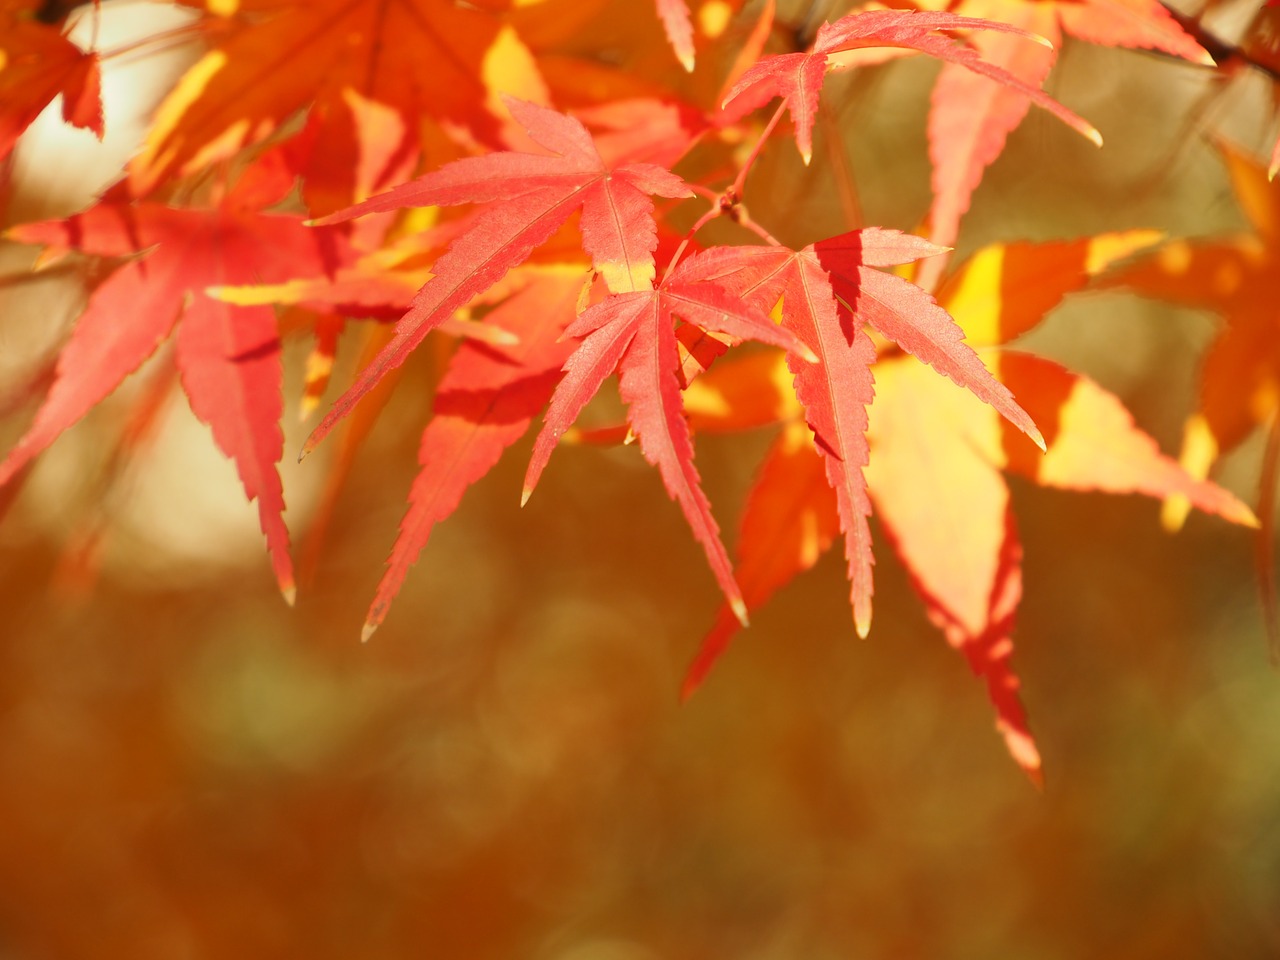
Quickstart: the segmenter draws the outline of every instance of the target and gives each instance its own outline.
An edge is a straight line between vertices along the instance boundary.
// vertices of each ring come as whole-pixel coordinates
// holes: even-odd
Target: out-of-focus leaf
[[[205,287],[317,274],[337,264],[333,232],[308,230],[298,216],[263,214],[245,200],[260,200],[252,176],[213,209],[179,209],[152,203],[131,204],[119,189],[87,211],[64,220],[24,225],[8,232],[15,239],[59,250],[73,249],[98,256],[131,257],[97,288],[58,360],[57,376],[31,427],[0,465],[0,483],[6,482],[107,395],[148,358],[177,322],[176,360],[193,413],[212,428],[217,446],[234,460],[248,498],[258,500],[260,518],[280,589],[291,600],[295,590],[288,535],[282,518],[283,494],[276,466],[282,454],[283,437],[279,425],[282,409],[279,343],[274,312],[268,307],[239,307],[208,298]]]

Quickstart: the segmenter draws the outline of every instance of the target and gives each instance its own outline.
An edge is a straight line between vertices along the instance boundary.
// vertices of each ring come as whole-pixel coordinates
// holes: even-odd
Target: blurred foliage
[[[517,464],[485,481],[426,558],[405,614],[366,647],[351,635],[377,553],[360,532],[391,478],[363,475],[339,521],[330,564],[290,613],[256,571],[169,590],[104,580],[87,598],[48,592],[56,557],[47,545],[10,546],[3,555],[9,622],[1,667],[0,924],[10,957],[418,956],[623,958],[725,956],[1269,957],[1279,944],[1280,834],[1275,828],[1280,715],[1238,535],[1198,518],[1175,540],[1159,532],[1151,503],[1017,490],[1029,561],[1018,657],[1049,779],[1037,795],[991,735],[986,699],[917,611],[903,574],[882,563],[881,620],[867,643],[852,638],[836,560],[779,597],[686,708],[674,702],[679,675],[709,611],[703,591],[682,590],[683,579],[701,577],[700,559],[647,472],[598,463],[584,450],[549,483],[544,503],[516,516]],[[736,481],[733,452],[706,445],[707,474],[722,488]],[[607,494],[585,486],[607,470],[614,477]]]

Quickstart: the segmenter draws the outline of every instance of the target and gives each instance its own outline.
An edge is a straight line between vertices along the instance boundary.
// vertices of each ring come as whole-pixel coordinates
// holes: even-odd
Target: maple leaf
[[[494,71],[505,72],[500,85],[507,89],[535,89],[541,85],[531,55],[492,13],[509,4],[462,5],[446,0],[242,0],[229,4],[209,4],[210,11],[230,11],[228,16],[207,15],[198,26],[214,40],[212,48],[188,71],[158,109],[144,149],[131,166],[133,191],[144,195],[172,174],[186,175],[271,135],[293,113],[309,106],[317,140],[306,185],[313,190],[318,180],[339,182],[325,197],[346,195],[349,203],[360,135],[347,98],[352,94],[393,108],[402,117],[402,135],[416,137],[423,117],[460,128],[481,144],[500,144],[501,112],[491,92]],[[183,0],[187,5],[205,7],[203,2]],[[402,145],[417,150],[417,140]]]
[[[830,55],[865,47],[894,47],[920,51],[1015,89],[1100,145],[1101,137],[1091,125],[1047,95],[1001,67],[986,62],[970,47],[958,45],[938,30],[982,30],[1004,33],[1046,44],[1046,40],[1026,30],[998,21],[940,13],[876,10],[849,15],[820,27],[811,51],[767,57],[743,73],[724,99],[724,108],[742,111],[760,106],[780,96],[793,119],[797,147],[807,165],[812,156],[812,132]]]
[[[517,335],[516,346],[495,347],[472,340],[461,345],[437,387],[432,419],[423,433],[419,451],[420,470],[408,495],[410,504],[367,617],[362,637],[367,640],[383,620],[407,573],[425,546],[434,525],[452,513],[465,491],[495,465],[504,451],[520,437],[549,400],[573,344],[560,339],[583,285],[580,268],[542,273],[492,311],[485,319]]]
[[[689,281],[680,265],[657,288],[613,294],[581,314],[566,330],[567,335],[584,338],[564,366],[565,375],[554,393],[527,470],[522,502],[527,502],[558,440],[609,375],[618,370],[620,398],[628,405],[628,421],[646,459],[658,468],[669,495],[679,503],[732,610],[745,623],[746,610],[697,473],[677,375],[680,363],[673,321],[676,316],[702,329],[779,346],[816,359],[799,338],[772,323],[764,312],[740,300],[714,284]]]
[[[288,307],[280,322],[282,334],[295,330],[314,333],[314,345],[307,362],[299,415],[304,421],[315,410],[328,386],[340,335],[349,325],[349,316],[394,320],[404,313],[417,289],[431,276],[427,267],[475,218],[468,215],[380,245],[324,276],[300,278],[277,284],[209,288],[208,295],[242,306],[275,304]],[[510,369],[522,355],[520,338],[505,326],[509,316],[515,329],[524,329],[527,319],[517,308],[539,305],[529,294],[531,277],[539,279],[545,291],[567,271],[578,294],[586,268],[576,243],[569,245],[563,229],[539,250],[538,264],[526,264],[489,289],[468,308],[443,321],[436,330],[511,352],[499,356]],[[389,399],[403,369],[395,369],[387,374],[345,421],[339,444],[329,462],[323,490],[310,518],[308,535],[299,553],[300,578],[305,582],[314,571],[335,509],[360,450]],[[391,559],[391,568],[401,567],[394,586],[383,585],[377,615],[371,612],[365,635],[374,631],[431,528],[420,520],[419,511],[406,518],[406,530]],[[449,512],[440,507],[439,492],[442,480],[460,483],[468,465],[456,460],[446,476],[432,478],[427,470],[410,497],[416,508],[424,485],[433,486],[433,523]],[[371,361],[391,337],[390,325],[376,324],[356,332],[362,346],[359,367]],[[461,351],[452,368],[465,374],[491,354]],[[471,319],[472,308],[506,301],[479,321]],[[454,506],[471,479],[455,488]],[[561,328],[573,314],[570,309],[558,320]],[[476,428],[483,439],[485,423],[477,419]],[[459,427],[444,436],[460,437]],[[360,229],[352,238],[369,233]],[[545,388],[547,398],[554,380]]]
[[[130,203],[123,189],[114,190],[95,206],[68,219],[17,226],[7,232],[14,240],[106,257],[131,257],[95,290],[58,359],[56,377],[30,428],[0,464],[0,485],[8,481],[143,363],[178,323],[175,356],[184,391],[197,418],[211,426],[217,446],[234,461],[249,500],[258,499],[260,520],[280,589],[291,602],[295,591],[281,484],[276,467],[284,444],[279,422],[282,409],[279,346],[274,313],[270,307],[235,307],[209,298],[203,291],[208,286],[317,273],[336,261],[335,237],[305,228],[298,216],[260,214],[260,184],[248,175],[214,209],[179,209],[155,203]]]
[[[305,443],[304,453],[312,449],[386,372],[400,365],[425,336],[530,255],[533,248],[549,239],[574,212],[581,211],[580,228],[584,248],[612,290],[638,290],[651,285],[654,275],[653,252],[658,241],[650,195],[678,198],[692,195],[681,179],[664,168],[644,163],[629,163],[610,168],[602,160],[584,126],[574,118],[515,99],[506,100],[513,115],[548,154],[504,152],[458,160],[402,186],[317,221],[327,225],[369,213],[415,206],[490,203],[433,266],[433,276],[418,292],[409,311],[398,322],[395,336],[336,403]]]
[[[818,365],[792,363],[796,392],[825,458],[828,479],[837,496],[841,528],[845,535],[851,600],[857,632],[864,637],[870,629],[873,561],[867,518],[871,510],[862,469],[867,463],[867,408],[873,397],[871,368],[876,350],[862,329],[864,322],[972,391],[1042,445],[1039,431],[1002,384],[994,379],[963,340],[963,332],[926,293],[905,280],[871,268],[898,265],[941,252],[940,248],[900,232],[869,228],[819,242],[800,251],[772,246],[717,248],[690,259],[689,274],[718,282],[763,310],[770,309],[781,297],[783,325],[821,359]]]
[[[1108,46],[1153,49],[1196,63],[1213,66],[1213,59],[1177,22],[1158,0],[959,0],[958,4],[929,0],[915,5],[974,18],[997,20],[1048,39],[1047,47],[1020,43],[1017,37],[988,32],[975,34],[970,41],[982,60],[998,67],[1027,87],[1038,88],[1045,80],[1056,59],[1064,32],[1083,40]],[[932,92],[928,126],[934,200],[929,214],[931,239],[941,244],[953,244],[959,223],[985,170],[1002,151],[1009,133],[1023,120],[1032,101],[1019,86],[993,82],[956,64],[944,64]]]
[[[0,6],[0,161],[11,152],[18,138],[46,106],[58,95],[63,96],[62,117],[68,124],[92,131],[100,140],[104,133],[100,94],[101,80],[99,60],[96,53],[87,53],[68,40],[59,29],[27,18],[35,3],[9,3]]]
[[[1153,440],[1137,429],[1119,401],[1086,379],[1042,359],[1004,350],[983,355],[1045,432],[1048,452],[1042,456],[1009,432],[994,409],[905,356],[886,353],[876,362],[877,399],[870,412],[871,455],[866,469],[870,495],[890,541],[901,556],[931,618],[984,681],[997,712],[997,724],[1014,759],[1036,780],[1041,763],[1017,694],[1018,682],[1011,665],[1013,619],[1020,593],[1020,552],[1001,469],[1017,470],[1046,486],[1165,496],[1180,491],[1202,509],[1241,523],[1253,522],[1251,511],[1224,490],[1192,477],[1159,452]],[[1045,312],[1110,264],[1154,240],[1148,231],[1067,243],[986,247],[944,281],[938,297],[978,345],[999,345],[1032,327]],[[748,605],[753,607],[818,560],[837,534],[831,491],[813,479],[826,451],[800,442],[802,435],[789,425],[770,451],[746,503],[737,570]],[[685,397],[694,429],[729,429],[774,420],[794,424],[800,407],[784,388],[783,363],[776,357],[747,364],[722,363],[691,385]],[[700,684],[737,629],[723,609],[689,670],[684,689],[686,697]],[[757,398],[741,418],[732,399],[750,392]]]
[[[1165,244],[1133,264],[1106,277],[1100,286],[1128,288],[1142,295],[1214,311],[1224,319],[1225,327],[1206,355],[1200,373],[1200,408],[1187,422],[1181,458],[1183,466],[1195,476],[1205,477],[1219,455],[1237,446],[1257,428],[1275,423],[1280,393],[1280,340],[1276,326],[1276,277],[1280,275],[1280,185],[1269,181],[1262,165],[1232,145],[1218,141],[1237,201],[1253,231],[1211,240],[1176,240]],[[1176,498],[1166,505],[1165,520],[1169,527],[1181,526],[1188,504]]]

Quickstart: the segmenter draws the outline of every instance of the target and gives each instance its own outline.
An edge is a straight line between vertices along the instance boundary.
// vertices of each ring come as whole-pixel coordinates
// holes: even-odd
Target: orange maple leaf
[[[459,130],[468,138],[491,147],[501,146],[502,113],[493,91],[495,70],[505,73],[504,87],[530,97],[541,85],[531,55],[493,13],[509,5],[504,2],[462,5],[443,0],[241,0],[215,4],[197,26],[212,39],[212,48],[190,68],[159,108],[142,153],[133,161],[130,176],[135,194],[147,193],[170,176],[188,174],[270,136],[296,111],[310,107],[309,123],[315,127],[314,163],[305,173],[312,193],[326,187],[320,213],[351,200],[361,132],[349,98],[353,95],[394,108],[402,117],[400,150],[417,151],[423,120]]]
[[[1274,425],[1280,406],[1280,330],[1277,326],[1277,299],[1280,295],[1280,183],[1269,182],[1263,165],[1228,143],[1219,142],[1236,197],[1253,230],[1212,240],[1176,240],[1163,245],[1149,255],[1104,279],[1105,286],[1124,286],[1143,295],[1214,311],[1224,319],[1224,329],[1206,356],[1201,370],[1200,409],[1187,421],[1181,458],[1183,466],[1195,476],[1204,477],[1220,454],[1237,446],[1256,428]],[[1173,499],[1165,508],[1165,522],[1170,527],[1180,526],[1188,508],[1184,501]]]
[[[1259,426],[1270,430],[1259,494],[1259,514],[1262,520],[1257,563],[1273,658],[1280,655],[1280,620],[1273,573],[1274,490],[1280,451],[1280,329],[1277,325],[1277,302],[1280,297],[1280,182],[1270,180],[1265,166],[1230,144],[1218,141],[1237,200],[1253,231],[1207,241],[1176,240],[1108,279],[1108,285],[1123,286],[1147,296],[1215,311],[1226,325],[1204,358],[1200,374],[1200,408],[1187,420],[1180,462],[1193,476],[1206,477],[1219,455],[1237,446]],[[1166,501],[1163,519],[1170,530],[1180,527],[1189,509],[1185,498],[1174,496]]]
[[[63,98],[62,116],[66,122],[91,131],[101,140],[104,130],[100,96],[101,78],[98,54],[83,51],[64,36],[59,28],[30,19],[36,3],[9,0],[0,5],[0,161],[11,152],[18,138],[46,106],[60,94]]]

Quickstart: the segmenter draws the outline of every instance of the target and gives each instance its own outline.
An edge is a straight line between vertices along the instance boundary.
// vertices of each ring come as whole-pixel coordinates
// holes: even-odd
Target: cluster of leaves
[[[1080,375],[1005,347],[1069,294],[1160,238],[1140,231],[1043,246],[992,246],[951,270],[946,255],[982,174],[1033,102],[1100,145],[1095,129],[1040,90],[1064,32],[1096,43],[1151,48],[1197,63],[1213,61],[1155,0],[980,0],[860,10],[821,24],[804,48],[777,53],[774,2],[742,11],[741,42],[730,42],[736,4],[707,0],[694,19],[683,0],[613,6],[642,36],[661,21],[673,55],[692,74],[677,99],[670,80],[642,79],[573,48],[572,27],[601,12],[605,0],[471,0],[183,0],[193,18],[176,39],[195,38],[206,48],[158,108],[144,144],[117,184],[89,209],[62,220],[14,226],[8,237],[45,248],[44,259],[70,251],[114,261],[57,359],[53,380],[26,433],[0,465],[0,485],[24,474],[34,458],[142,365],[176,327],[174,357],[182,388],[256,503],[278,585],[291,602],[296,584],[277,465],[283,453],[280,336],[301,329],[315,338],[301,410],[309,415],[325,391],[340,336],[355,317],[367,362],[310,435],[304,453],[341,428],[348,462],[410,354],[433,332],[460,340],[436,389],[408,509],[365,624],[366,639],[381,622],[432,531],[546,409],[525,479],[527,500],[561,438],[636,440],[703,548],[726,604],[688,675],[689,693],[754,608],[843,535],[855,629],[865,636],[871,625],[873,504],[937,625],[986,683],[1011,754],[1034,778],[1040,767],[1010,664],[1021,552],[1001,470],[1016,470],[1045,485],[1172,497],[1246,525],[1254,515],[1231,495],[1162,455],[1115,398]],[[928,121],[935,195],[927,238],[873,226],[787,248],[749,215],[747,181],[759,152],[789,115],[796,147],[808,163],[828,73],[916,53],[942,60]],[[81,51],[64,38],[65,21],[31,0],[0,0],[5,26],[0,72],[0,156],[44,105],[61,93],[67,121],[102,133],[98,68],[113,52]],[[747,504],[734,567],[693,464],[693,433],[781,424]],[[628,422],[586,435],[572,425],[609,376],[616,375]],[[747,243],[699,248],[694,235],[717,217],[739,224]],[[704,158],[698,183],[672,171],[697,149]],[[671,227],[699,203],[707,208],[683,234]],[[746,339],[765,347],[720,358]],[[1220,445],[1237,435],[1214,425]]]

